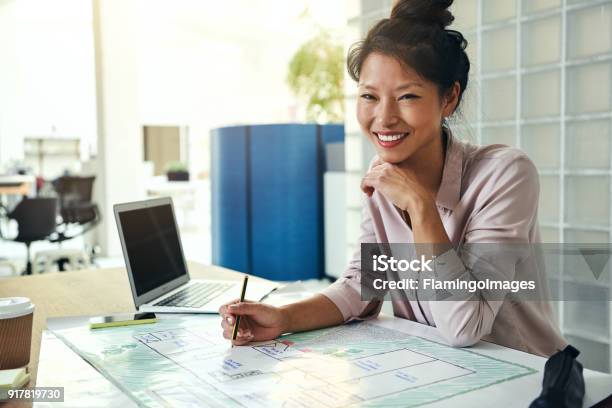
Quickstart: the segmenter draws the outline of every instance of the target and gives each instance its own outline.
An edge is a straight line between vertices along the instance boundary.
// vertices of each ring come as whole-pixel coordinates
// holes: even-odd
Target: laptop
[[[114,213],[135,305],[137,309],[144,312],[173,313],[217,313],[220,305],[240,297],[241,281],[190,279],[184,256],[171,198],[161,198],[114,205]],[[247,299],[260,300],[279,286],[277,283],[260,279],[253,279],[247,289]]]

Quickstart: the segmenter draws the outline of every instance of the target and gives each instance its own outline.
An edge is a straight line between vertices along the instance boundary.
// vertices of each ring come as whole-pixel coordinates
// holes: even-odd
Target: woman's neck
[[[431,143],[422,147],[419,151],[415,152],[412,157],[398,164],[399,168],[406,173],[417,179],[421,185],[425,187],[435,198],[441,183],[445,159],[447,139],[449,137],[448,132],[441,130],[441,136],[433,138]]]

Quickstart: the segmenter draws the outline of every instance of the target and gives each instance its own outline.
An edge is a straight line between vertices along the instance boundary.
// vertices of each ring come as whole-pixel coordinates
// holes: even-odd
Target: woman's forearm
[[[322,294],[318,294],[305,300],[287,305],[280,308],[284,316],[283,333],[297,332],[310,330],[332,326],[342,324],[344,321],[342,314],[335,304],[328,298]]]
[[[427,246],[431,246],[424,255],[433,256],[437,256],[451,248],[451,244],[437,209],[435,202],[419,202],[409,213],[412,220],[414,243],[418,245],[422,251]]]

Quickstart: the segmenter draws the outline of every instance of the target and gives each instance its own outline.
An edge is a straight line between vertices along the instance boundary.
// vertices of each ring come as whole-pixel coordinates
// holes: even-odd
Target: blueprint
[[[283,336],[279,339],[240,347],[231,347],[228,341],[222,338],[218,316],[187,316],[178,318],[163,319],[154,324],[92,330],[82,327],[54,331],[64,342],[140,405],[155,407],[179,406],[236,407],[397,407],[419,406],[535,373],[531,368],[489,357],[467,349],[459,349],[366,322]]]

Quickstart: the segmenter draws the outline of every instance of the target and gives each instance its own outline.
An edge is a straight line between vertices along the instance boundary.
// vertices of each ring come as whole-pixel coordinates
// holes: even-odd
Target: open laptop
[[[195,313],[217,313],[221,305],[240,296],[241,281],[190,279],[174,214],[172,200],[168,197],[114,205],[114,211],[132,292],[136,308],[144,312]],[[251,281],[247,289],[247,299],[259,300],[276,288],[278,283],[258,279]]]

